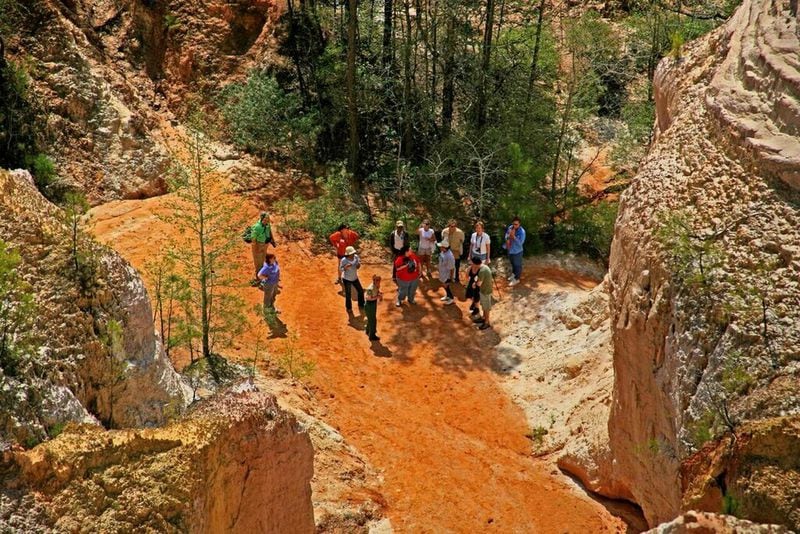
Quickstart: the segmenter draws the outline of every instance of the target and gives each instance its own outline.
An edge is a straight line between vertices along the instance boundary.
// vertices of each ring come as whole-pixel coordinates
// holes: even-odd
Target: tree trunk
[[[534,86],[537,76],[539,56],[541,45],[541,37],[543,25],[543,17],[546,0],[541,0],[539,5],[537,19],[534,49],[532,59],[528,87],[527,101],[530,101],[533,93]]]
[[[393,63],[394,52],[393,49],[393,0],[384,0],[384,15],[382,59],[384,70],[390,70]]]
[[[441,127],[444,138],[448,136],[452,128],[453,111],[455,94],[455,85],[454,81],[455,73],[455,48],[456,44],[455,37],[456,17],[455,8],[446,2],[447,23],[444,47],[444,59],[442,77],[443,77],[442,98],[442,123]]]
[[[357,0],[348,0],[348,40],[347,71],[346,80],[348,100],[349,146],[349,166],[354,184],[358,184],[359,150],[358,107],[356,87],[357,30],[358,21],[357,8]]]
[[[485,23],[481,67],[481,77],[477,107],[476,127],[480,131],[485,127],[487,119],[487,106],[488,94],[487,87],[491,62],[491,52],[493,36],[495,0],[487,0],[486,5],[486,21]]]
[[[405,17],[404,40],[404,72],[403,95],[403,132],[402,136],[403,150],[404,157],[410,157],[413,150],[413,127],[410,108],[411,104],[412,78],[412,66],[411,61],[413,42],[409,0],[404,0],[404,13]]]
[[[563,147],[564,140],[567,131],[575,89],[575,61],[573,56],[572,61],[572,69],[571,78],[569,82],[568,93],[567,99],[562,117],[561,126],[556,146],[556,150],[554,156],[553,168],[551,178],[551,183],[550,196],[554,209],[557,192],[557,181],[561,154]]]

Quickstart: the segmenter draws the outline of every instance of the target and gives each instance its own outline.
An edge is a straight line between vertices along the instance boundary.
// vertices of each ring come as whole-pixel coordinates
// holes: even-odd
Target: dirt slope
[[[369,346],[359,318],[347,320],[342,299],[333,283],[333,258],[312,256],[308,243],[282,243],[277,250],[283,272],[283,290],[277,302],[287,329],[299,335],[299,347],[318,364],[312,382],[318,398],[323,399],[325,417],[383,473],[389,518],[399,532],[614,532],[625,527],[600,505],[580,493],[552,467],[533,459],[524,413],[510,401],[495,379],[490,348],[498,342],[496,334],[479,334],[468,322],[463,304],[444,308],[432,284],[424,284],[416,307],[396,310],[390,298],[379,306],[379,344]],[[162,198],[139,201],[114,202],[93,211],[95,234],[139,267],[157,245],[155,237],[168,235],[169,230],[153,215],[162,208]],[[365,280],[374,272],[390,277],[384,265],[366,265],[361,276]],[[240,252],[242,281],[248,278],[249,253],[243,248]],[[285,341],[279,337],[268,341],[273,354],[279,353]],[[251,303],[259,302],[260,292],[242,288]],[[240,349],[241,357],[248,357],[245,338]]]

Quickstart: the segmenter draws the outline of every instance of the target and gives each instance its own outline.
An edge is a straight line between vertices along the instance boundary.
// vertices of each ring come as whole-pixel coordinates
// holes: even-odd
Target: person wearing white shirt
[[[491,249],[491,240],[488,234],[484,232],[484,224],[480,221],[475,224],[475,232],[471,235],[470,244],[470,257],[479,257],[483,262],[487,264],[491,263],[490,255]]]
[[[423,268],[425,268],[429,278],[431,278],[431,257],[436,243],[435,232],[430,226],[429,220],[426,219],[418,229],[419,242],[418,253]]]

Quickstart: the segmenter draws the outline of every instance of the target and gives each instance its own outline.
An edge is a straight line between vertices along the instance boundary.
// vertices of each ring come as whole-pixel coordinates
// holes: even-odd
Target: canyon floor
[[[380,472],[385,510],[396,532],[622,532],[631,527],[575,485],[548,460],[536,458],[525,414],[504,389],[493,349],[501,340],[495,331],[479,332],[471,324],[465,302],[444,307],[438,298],[443,294],[437,281],[422,281],[415,306],[394,307],[389,266],[367,252],[360,276],[364,282],[374,273],[383,275],[385,298],[378,310],[380,342],[370,343],[363,332],[363,319],[357,314],[348,318],[338,286],[334,285],[335,257],[315,254],[309,240],[281,241],[276,251],[282,270],[282,290],[277,300],[281,324],[265,339],[267,350],[276,356],[290,344],[316,363],[316,370],[307,381],[320,417],[339,431]],[[165,210],[165,196],[143,200],[117,201],[97,207],[91,213],[91,228],[98,239],[124,255],[140,272],[173,230],[156,215]],[[588,291],[597,283],[591,279],[550,269],[526,273],[516,291]],[[256,328],[227,353],[230,358],[252,358]],[[243,244],[236,257],[242,282],[250,279],[250,249]],[[257,305],[262,295],[256,288],[240,288],[249,305]],[[509,290],[503,280],[501,290],[505,297]]]

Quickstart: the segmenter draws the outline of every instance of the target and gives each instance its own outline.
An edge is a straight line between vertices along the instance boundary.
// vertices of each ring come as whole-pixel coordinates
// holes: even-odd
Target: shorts
[[[423,256],[431,256],[433,252],[433,248],[427,249],[429,248],[419,248],[418,251],[418,255]]]
[[[490,311],[492,307],[492,295],[488,294],[480,293],[480,305],[484,312]]]

